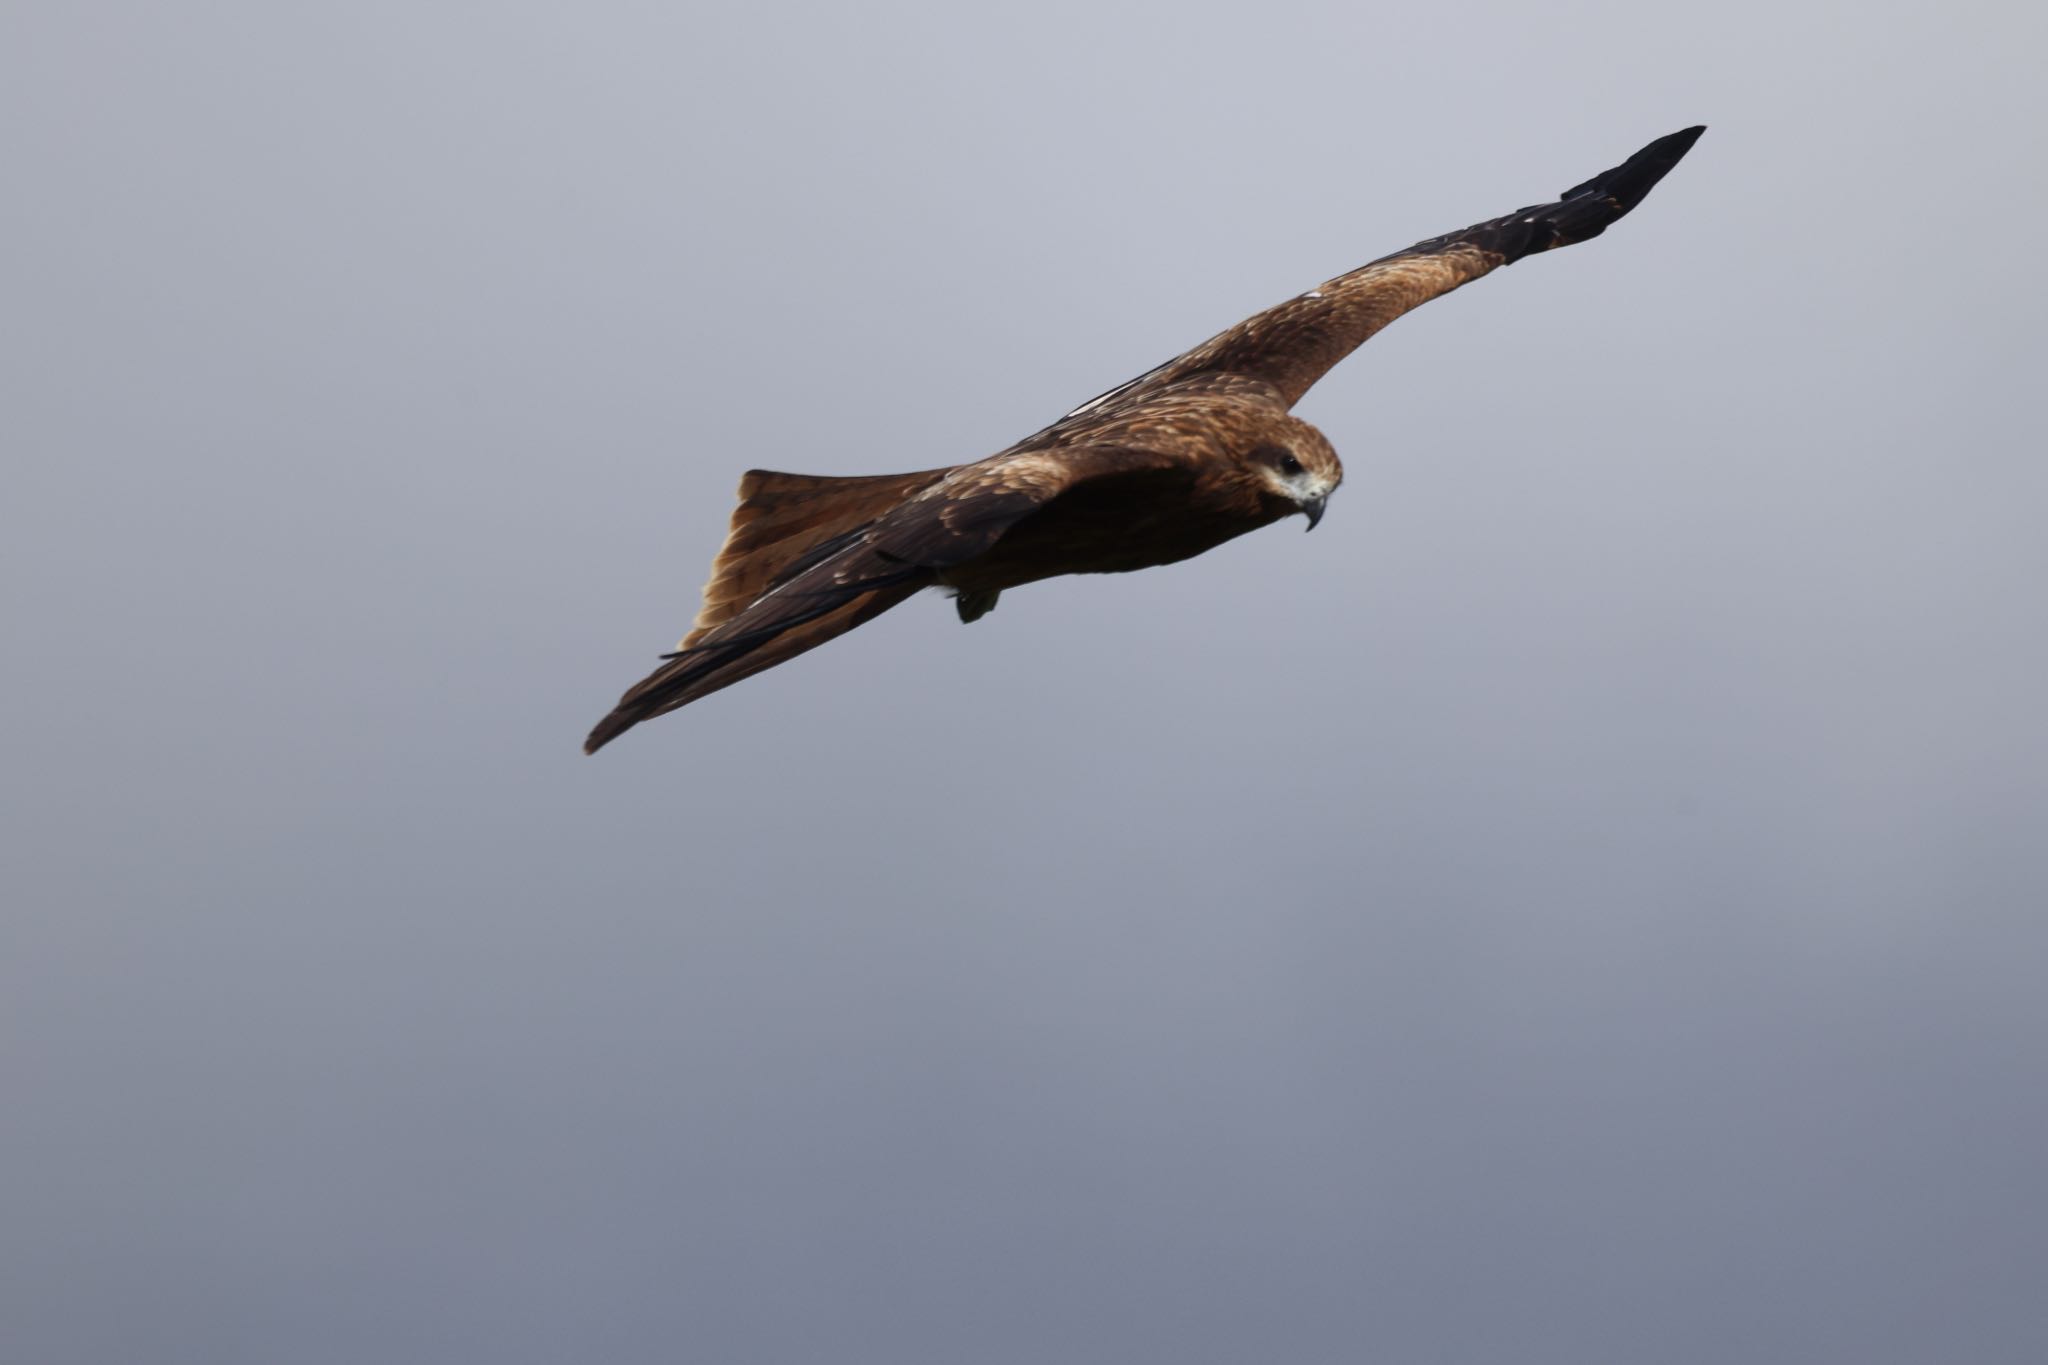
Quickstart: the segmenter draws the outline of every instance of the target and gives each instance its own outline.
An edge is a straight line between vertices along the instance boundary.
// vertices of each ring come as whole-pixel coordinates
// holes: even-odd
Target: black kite
[[[632,688],[587,737],[590,753],[641,721],[675,709],[832,639],[931,586],[953,589],[960,618],[970,623],[993,609],[1002,590],[1056,575],[1127,571],[1176,562],[1297,512],[1314,527],[1343,472],[1324,435],[1288,412],[1328,370],[1376,332],[1411,309],[1525,256],[1591,239],[1632,210],[1705,131],[1696,126],[1655,141],[1626,161],[1542,204],[1416,244],[1289,299],[1084,405],[1005,451],[973,463],[906,474],[847,478],[749,471],[691,631],[658,669]]]

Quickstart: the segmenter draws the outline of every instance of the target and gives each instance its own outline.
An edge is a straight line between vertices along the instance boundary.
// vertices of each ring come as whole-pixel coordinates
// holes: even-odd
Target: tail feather
[[[866,544],[864,532],[882,515],[950,471],[935,471],[852,479],[752,471],[744,477],[726,543],[715,560],[697,620],[676,653],[663,656],[663,664],[622,696],[617,706],[589,733],[584,752],[593,753],[634,725],[682,706],[789,659],[873,618],[934,581],[931,570],[887,558]]]
[[[770,588],[802,572],[837,547],[832,544],[861,529],[907,497],[945,476],[949,468],[904,474],[854,477],[812,476],[753,469],[742,478],[726,541],[713,561],[699,613],[680,647],[690,648],[725,621],[738,614]]]

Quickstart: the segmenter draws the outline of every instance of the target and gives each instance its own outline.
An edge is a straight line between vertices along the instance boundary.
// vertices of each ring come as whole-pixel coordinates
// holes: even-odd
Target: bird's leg
[[[993,610],[1000,595],[1000,588],[974,591],[961,591],[955,595],[956,609],[961,623],[971,623]]]

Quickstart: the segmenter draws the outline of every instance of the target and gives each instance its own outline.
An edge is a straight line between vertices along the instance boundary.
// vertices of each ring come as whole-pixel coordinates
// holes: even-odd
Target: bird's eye
[[[1303,472],[1303,466],[1292,453],[1282,455],[1278,463],[1278,468],[1285,474],[1290,476],[1297,475]]]

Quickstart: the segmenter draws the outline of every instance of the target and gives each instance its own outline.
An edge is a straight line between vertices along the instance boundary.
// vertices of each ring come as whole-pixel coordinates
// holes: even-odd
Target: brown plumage
[[[979,619],[1005,589],[1060,574],[1128,571],[1182,560],[1289,515],[1303,512],[1313,527],[1343,474],[1329,441],[1288,410],[1337,362],[1402,313],[1526,255],[1591,239],[1635,206],[1705,131],[1697,126],[1658,140],[1618,166],[1542,204],[1417,244],[1352,271],[1255,316],[1094,400],[999,454],[973,463],[910,474],[844,478],[751,471],[743,477],[727,540],[714,562],[696,621],[676,653],[623,697],[585,742],[590,753],[631,727],[816,647],[930,586],[953,589],[962,621]]]

